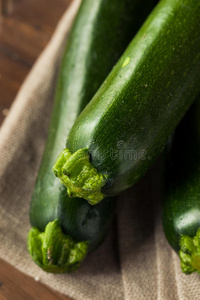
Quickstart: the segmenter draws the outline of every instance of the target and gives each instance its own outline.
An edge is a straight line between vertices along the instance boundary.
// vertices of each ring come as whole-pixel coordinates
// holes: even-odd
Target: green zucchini
[[[67,194],[64,188],[56,202],[54,199],[56,206],[52,206],[52,215],[54,212],[54,218],[49,222],[49,208],[45,216],[45,210],[39,211],[37,206],[32,205],[31,210],[31,218],[33,226],[29,232],[28,239],[28,249],[31,256],[36,263],[44,270],[48,272],[57,273],[69,272],[77,269],[82,261],[88,253],[94,250],[104,239],[113,217],[116,205],[116,198],[106,198],[107,202],[102,202],[95,206],[89,205],[84,199],[78,198],[70,198]],[[38,214],[37,219],[41,216],[43,222],[46,226],[38,229],[35,219],[36,213]],[[51,205],[52,201],[48,204]]]
[[[167,180],[166,197],[164,198],[162,210],[163,227],[167,239],[174,250],[179,253],[182,271],[187,274],[189,274],[196,271],[200,273],[200,97],[192,106],[177,129],[172,140],[169,151],[167,163]]]
[[[132,185],[142,177],[164,147],[168,139],[200,91],[200,21],[200,0],[161,0],[148,18],[91,101],[76,120],[67,138],[66,147],[57,159],[53,169],[56,176],[60,178],[63,184],[67,186],[69,194],[73,196],[82,197],[92,204],[96,204],[107,196],[112,196],[118,194]]]
[[[87,253],[95,249],[104,238],[113,215],[116,200],[110,199],[104,204],[93,208],[83,200],[76,198],[72,199],[67,196],[66,190],[57,178],[53,175],[52,169],[55,157],[62,150],[65,143],[65,136],[69,131],[78,115],[92,97],[132,38],[157,0],[139,0],[135,1],[129,0],[83,0],[73,26],[62,61],[57,88],[47,143],[34,190],[31,203],[30,214],[30,220],[33,227],[29,232],[28,241],[28,249],[34,261],[43,269],[50,272],[66,272],[76,269]]]

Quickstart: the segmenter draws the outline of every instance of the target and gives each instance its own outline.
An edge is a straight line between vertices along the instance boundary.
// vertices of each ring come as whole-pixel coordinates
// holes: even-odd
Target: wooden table
[[[72,0],[21,0],[16,1],[11,11],[1,17],[0,24],[0,125],[8,113],[11,105],[21,85],[36,59],[48,42],[53,32],[58,21]],[[34,300],[38,299],[47,300],[68,300],[70,299],[58,293],[29,277],[23,274],[7,263],[0,259],[0,300]]]

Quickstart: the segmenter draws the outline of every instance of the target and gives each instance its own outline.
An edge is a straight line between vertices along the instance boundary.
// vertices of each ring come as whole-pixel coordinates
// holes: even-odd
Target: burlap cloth
[[[162,231],[160,214],[161,190],[161,173],[160,162],[157,162],[140,183],[136,184],[132,189],[120,195],[119,200],[118,210],[111,229],[105,241],[96,252],[89,255],[83,263],[79,270],[72,274],[56,275],[46,273],[34,264],[28,253],[26,245],[27,234],[30,227],[29,222],[29,207],[32,193],[44,148],[52,106],[55,78],[61,55],[71,23],[81,0],[74,0],[71,6],[61,20],[51,41],[36,63],[23,85],[0,131],[0,257],[28,275],[36,278],[50,287],[78,300],[82,299],[103,300],[108,299],[119,300],[165,299],[200,299],[200,275],[194,274],[187,276],[181,273],[178,256],[169,248]]]

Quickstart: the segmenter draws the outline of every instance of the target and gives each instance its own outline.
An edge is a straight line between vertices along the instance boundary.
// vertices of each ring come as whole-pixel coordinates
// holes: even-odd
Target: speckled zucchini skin
[[[101,190],[104,196],[115,195],[128,188],[142,177],[164,147],[168,139],[200,91],[200,10],[200,0],[161,0],[148,18],[118,62],[91,101],[77,119],[68,136],[66,144],[66,148],[73,153],[80,149],[88,149],[91,163],[97,171],[107,177],[106,183]]]

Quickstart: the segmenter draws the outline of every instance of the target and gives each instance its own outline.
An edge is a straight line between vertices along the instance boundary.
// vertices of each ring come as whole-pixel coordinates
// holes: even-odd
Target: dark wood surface
[[[5,117],[9,113],[9,109],[21,85],[36,59],[48,42],[53,32],[58,21],[68,6],[71,0],[20,0],[15,2],[11,9],[3,14],[0,20],[0,125]],[[70,299],[54,291],[42,284],[23,274],[7,263],[0,259],[0,300],[34,300],[38,299],[47,300],[68,300]]]
[[[19,0],[21,1],[16,1],[11,13],[3,16],[1,16],[0,25],[0,124],[1,124],[11,105],[22,83],[36,59],[48,42],[53,32],[58,21],[72,0]]]
[[[59,293],[52,290],[34,279],[23,274],[2,260],[0,260],[0,300],[57,300],[70,300],[65,296]]]

